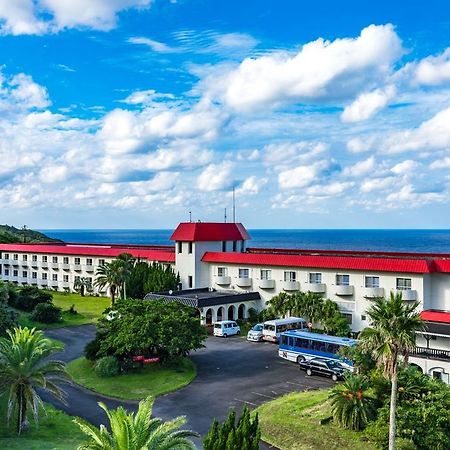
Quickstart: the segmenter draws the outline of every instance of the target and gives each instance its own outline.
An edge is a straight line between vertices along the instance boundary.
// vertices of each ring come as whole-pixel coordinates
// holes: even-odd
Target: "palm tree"
[[[37,388],[47,391],[60,401],[64,402],[65,393],[55,382],[68,381],[68,376],[65,370],[65,365],[62,361],[47,360],[47,356],[61,349],[50,340],[45,338],[42,332],[31,329],[18,327],[12,330],[7,330],[8,338],[0,338],[0,394],[8,392],[7,421],[9,422],[14,410],[17,408],[18,413],[17,422],[17,430],[18,434],[28,425],[27,416],[27,410],[32,410],[36,424],[38,420],[39,408],[43,407],[43,403],[36,391]]]
[[[115,299],[117,291],[119,290],[122,284],[122,275],[123,269],[121,261],[116,259],[108,263],[106,263],[98,267],[96,274],[97,277],[93,284],[101,289],[109,287],[111,298],[111,303],[113,307],[115,304]]]
[[[303,315],[307,317],[311,323],[317,322],[321,316],[322,306],[324,301],[320,294],[314,293],[309,291],[305,293],[301,293],[301,303],[299,306],[299,310],[301,310]]]
[[[88,277],[77,277],[74,283],[74,289],[78,292],[79,292],[82,297],[84,297],[86,291],[92,291],[92,283]]]
[[[407,356],[409,350],[415,346],[415,340],[416,332],[422,330],[424,326],[417,308],[420,303],[416,302],[409,304],[403,301],[401,293],[391,294],[389,299],[381,298],[373,299],[374,303],[367,312],[372,325],[361,332],[362,347],[372,353],[378,365],[384,368],[385,376],[391,380],[391,389],[389,435],[389,450],[395,450],[396,423],[395,418],[397,399],[398,356]]]
[[[127,253],[121,253],[117,258],[117,260],[121,261],[122,267],[122,298],[126,300],[126,284],[130,278],[135,264],[136,260],[131,254]]]
[[[151,396],[140,402],[137,413],[129,413],[122,407],[110,411],[102,402],[98,405],[104,410],[108,418],[111,432],[102,424],[99,429],[78,417],[73,420],[91,440],[79,446],[77,450],[140,450],[159,449],[169,450],[173,449],[182,450],[195,450],[196,446],[187,438],[199,436],[190,430],[178,430],[185,422],[185,417],[179,417],[171,421],[165,422],[158,418],[151,418],[152,405],[153,401]]]
[[[332,390],[330,395],[333,417],[337,423],[346,428],[354,430],[362,430],[366,425],[375,415],[376,411],[374,398],[366,394],[369,386],[366,380],[360,376],[356,375],[350,375],[345,378],[344,382],[338,385]]]

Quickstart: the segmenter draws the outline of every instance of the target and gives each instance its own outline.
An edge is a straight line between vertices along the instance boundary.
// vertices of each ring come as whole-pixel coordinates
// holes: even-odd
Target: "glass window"
[[[43,273],[42,276],[42,278],[43,280],[47,280],[48,276],[48,274],[47,273]]]
[[[309,273],[309,283],[316,284],[318,284],[322,282],[322,273]]]
[[[79,257],[75,257],[74,260],[75,265],[80,265],[81,260],[80,259]]]
[[[63,281],[65,282],[69,282],[69,275],[63,275]]]
[[[45,262],[49,261],[48,260],[48,256],[47,255],[43,255],[42,257],[42,261]]]
[[[99,259],[98,262],[99,265],[101,266],[105,265],[105,260],[103,259]]]
[[[32,277],[33,279],[37,279],[37,272],[32,272]]]
[[[193,286],[193,278],[190,274],[190,276],[188,276],[188,284],[189,288],[192,288]]]
[[[18,277],[18,270],[14,270],[13,272],[13,276],[16,277]]]
[[[9,276],[9,269],[6,269],[4,270],[5,276]]]
[[[191,254],[192,254],[193,250],[193,244],[194,243],[190,242],[188,244],[188,253]]]
[[[14,260],[18,260],[18,254],[14,254],[13,257]]]
[[[7,253],[4,254],[4,259],[8,260],[9,258],[9,254]]]
[[[63,263],[65,264],[69,264],[69,257],[63,257]]]
[[[348,324],[351,325],[352,323],[352,314],[350,313],[342,313],[343,315],[346,319]]]
[[[58,279],[58,274],[53,274],[52,276],[52,280],[55,281],[59,280]]]
[[[228,272],[227,273],[227,268],[225,267],[218,267],[218,276],[227,276]]]
[[[399,290],[411,290],[411,279],[407,278],[397,278],[396,281],[396,289]]]
[[[226,241],[222,241],[222,252],[226,252]]]
[[[285,271],[284,274],[284,281],[287,282],[295,282],[296,280],[296,272],[292,271]]]
[[[365,279],[365,287],[368,288],[379,288],[379,277],[373,276],[366,276]]]
[[[32,255],[32,261],[35,262],[37,261],[37,255]]]
[[[180,240],[178,243],[177,241],[178,253],[181,254],[182,252],[182,243]]]
[[[271,270],[263,269],[265,270],[261,270],[260,276],[261,274],[261,280],[271,280]]]
[[[52,258],[52,262],[55,263],[59,262],[58,261],[58,257],[57,256],[53,256]]]
[[[349,275],[343,274],[337,274],[336,277],[336,285],[340,285],[347,286],[350,284],[349,281]]]
[[[86,264],[88,265],[92,265],[93,263],[93,262],[92,258],[87,258],[86,260]]]
[[[249,278],[249,269],[247,268],[240,268],[239,271],[239,278]]]
[[[76,282],[80,280],[80,276],[75,276],[74,279],[75,283]]]
[[[23,261],[27,261],[27,259],[28,259],[26,254],[24,254],[23,257]]]
[[[28,276],[28,275],[27,271],[23,271],[22,273],[22,277],[25,278],[29,277]]]
[[[236,252],[237,250],[237,241],[233,241],[233,252]]]

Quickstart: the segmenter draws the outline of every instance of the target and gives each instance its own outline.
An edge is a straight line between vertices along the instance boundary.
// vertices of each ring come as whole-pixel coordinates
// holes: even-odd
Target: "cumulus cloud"
[[[392,167],[391,171],[396,174],[399,175],[403,175],[411,173],[414,170],[420,165],[419,163],[413,160],[406,160],[399,163]]]
[[[356,163],[352,166],[346,167],[343,171],[344,176],[356,177],[360,177],[369,173],[373,171],[376,166],[375,162],[375,158],[373,156],[365,160]]]
[[[347,143],[347,148],[349,152],[354,153],[361,153],[366,152],[372,150],[374,142],[375,142],[375,137],[368,137],[364,138],[357,137],[350,139]]]
[[[419,84],[426,85],[438,85],[450,82],[450,48],[448,48],[438,56],[430,56],[423,59],[416,65],[414,72],[413,80]]]
[[[282,171],[278,175],[278,182],[281,189],[290,189],[303,188],[309,185],[328,174],[331,167],[330,161],[324,160],[307,165],[303,165]]]
[[[207,166],[197,178],[197,188],[202,191],[215,191],[222,190],[230,188],[233,184],[232,173],[233,165],[230,161],[226,161],[220,164],[211,164]]]
[[[265,178],[259,178],[255,176],[250,176],[242,182],[242,184],[234,191],[237,196],[243,196],[255,195],[259,193],[262,187],[269,181]]]

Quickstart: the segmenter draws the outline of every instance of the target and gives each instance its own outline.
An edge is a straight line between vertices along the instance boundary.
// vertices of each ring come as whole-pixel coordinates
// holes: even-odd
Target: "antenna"
[[[227,210],[225,207],[224,212],[224,221],[226,224],[227,220]]]
[[[193,212],[189,211],[189,221],[191,224],[192,220],[192,213]]]
[[[237,222],[236,221],[236,213],[235,196],[235,187],[233,186],[232,196],[233,202],[233,223]]]

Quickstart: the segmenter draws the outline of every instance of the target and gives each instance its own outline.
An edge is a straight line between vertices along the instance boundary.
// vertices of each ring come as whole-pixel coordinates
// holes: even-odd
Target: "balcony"
[[[70,283],[65,281],[59,283],[61,288],[68,288],[70,287]]]
[[[408,354],[412,357],[416,357],[423,358],[440,360],[445,361],[450,361],[450,350],[444,350],[434,349],[423,347],[416,347]]]
[[[384,296],[384,288],[376,287],[366,287],[365,290],[364,297],[369,298],[385,297]]]
[[[326,285],[323,283],[306,283],[305,289],[308,291],[315,293],[325,293],[326,291]]]
[[[26,260],[22,260],[21,263],[22,266],[28,267],[30,264],[30,262]]]
[[[283,290],[288,291],[296,291],[300,290],[300,283],[297,281],[284,281],[283,284]]]
[[[339,296],[352,296],[354,293],[354,286],[352,285],[336,285],[335,288],[335,294]]]
[[[251,287],[252,283],[252,279],[248,277],[237,277],[236,280],[235,284],[240,287]]]
[[[39,267],[39,262],[36,260],[35,260],[31,262],[32,267],[37,268]]]
[[[259,288],[264,289],[274,289],[275,287],[275,280],[271,279],[261,279],[259,282]]]
[[[230,285],[231,283],[231,277],[229,276],[217,276],[215,280],[215,283],[219,285]]]
[[[17,260],[13,260],[12,263],[13,266],[19,266],[19,261]]]
[[[50,265],[51,268],[55,270],[59,270],[60,266],[59,263],[52,262]]]
[[[94,272],[94,266],[92,265],[86,265],[84,266],[83,266],[85,271],[88,272]]]
[[[61,265],[60,263],[60,268],[67,271],[68,270],[70,270],[70,264],[68,263],[62,263]]]
[[[41,268],[44,269],[48,269],[48,262],[41,262]]]
[[[398,289],[394,291],[397,294],[401,294],[404,301],[416,301],[417,299],[417,292],[416,290],[408,289],[400,290],[402,289]]]
[[[82,269],[82,268],[81,264],[73,264],[72,266],[73,270],[77,271],[81,271]]]

